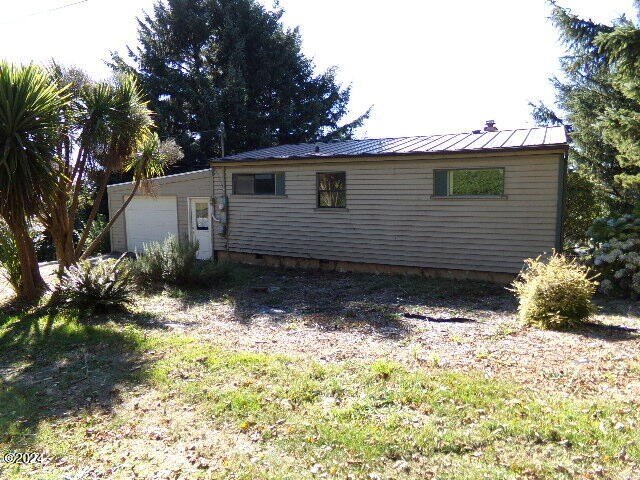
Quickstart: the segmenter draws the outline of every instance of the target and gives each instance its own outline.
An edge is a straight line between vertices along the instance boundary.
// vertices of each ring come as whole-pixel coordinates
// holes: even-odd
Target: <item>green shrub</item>
[[[0,221],[0,277],[4,278],[10,284],[14,291],[18,291],[21,283],[21,269],[18,254],[18,249],[13,237],[10,232],[8,227],[4,222]]]
[[[146,244],[144,253],[140,253],[136,252],[136,257],[132,265],[133,274],[137,284],[144,287],[163,283],[163,276],[165,269],[164,256],[162,248],[163,244],[155,243]]]
[[[578,325],[586,320],[595,312],[596,308],[592,301],[598,283],[591,277],[589,268],[559,254],[555,254],[551,256],[525,260],[526,265],[516,280],[512,283],[512,289],[517,295],[519,299],[519,307],[518,312],[520,320],[526,324],[546,329],[564,329]]]
[[[59,291],[60,299],[66,304],[84,310],[103,312],[109,310],[122,308],[131,303],[133,299],[133,282],[131,266],[131,262],[123,257],[118,260],[110,259],[93,263],[88,260],[82,262],[65,270],[61,279]]]
[[[588,229],[597,218],[607,214],[606,197],[601,186],[591,175],[583,171],[570,169],[567,174],[567,180],[566,203],[563,228],[565,245],[567,249],[571,249],[588,245],[589,241]]]
[[[230,264],[211,261],[197,260],[196,254],[199,247],[198,243],[187,240],[180,241],[175,237],[170,237],[161,243],[153,243],[145,245],[144,252],[137,254],[136,260],[133,265],[135,278],[138,284],[143,287],[149,287],[161,285],[182,286],[210,287],[219,285],[227,281],[232,277],[233,270]]]
[[[134,273],[139,284],[146,286],[161,284],[167,284],[177,286],[187,285],[193,282],[193,277],[197,261],[196,255],[199,247],[198,242],[193,242],[189,240],[179,240],[174,236],[170,236],[162,243],[156,242],[145,244],[143,252],[136,254],[136,260],[134,264]]]
[[[600,290],[607,295],[640,296],[640,219],[633,215],[625,215],[618,218],[597,219],[589,230],[592,243],[591,259],[595,269],[599,272],[601,277]]]

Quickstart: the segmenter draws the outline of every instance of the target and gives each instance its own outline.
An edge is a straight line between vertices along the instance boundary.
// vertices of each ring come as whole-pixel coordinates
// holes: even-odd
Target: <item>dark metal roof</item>
[[[563,126],[558,127],[539,127],[523,129],[501,130],[494,132],[465,133],[393,138],[352,140],[333,142],[323,142],[285,145],[255,150],[227,156],[213,161],[235,161],[281,159],[294,159],[336,157],[348,157],[440,153],[462,153],[536,149],[545,148],[567,148],[567,136]]]

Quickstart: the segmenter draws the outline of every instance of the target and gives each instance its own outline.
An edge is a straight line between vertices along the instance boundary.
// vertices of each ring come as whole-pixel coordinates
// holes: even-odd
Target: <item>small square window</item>
[[[317,173],[317,208],[346,208],[346,172],[331,172],[327,173]]]

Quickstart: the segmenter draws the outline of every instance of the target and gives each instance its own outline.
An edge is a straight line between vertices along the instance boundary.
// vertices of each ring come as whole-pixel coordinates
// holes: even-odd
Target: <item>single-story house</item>
[[[209,169],[152,179],[153,195],[138,193],[110,231],[113,252],[140,250],[145,243],[161,240],[170,234],[199,240],[199,258],[217,258],[243,262],[332,269],[416,273],[506,281],[521,269],[524,259],[561,248],[564,195],[568,145],[564,127],[539,127],[535,128],[412,137],[354,140],[277,146],[213,159]],[[131,184],[115,184],[108,187],[109,211],[116,212],[131,190]]]

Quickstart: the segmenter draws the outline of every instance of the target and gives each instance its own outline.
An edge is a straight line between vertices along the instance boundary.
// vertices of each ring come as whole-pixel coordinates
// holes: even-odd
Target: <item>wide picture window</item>
[[[504,195],[504,168],[476,168],[472,169],[434,170],[434,196],[439,197],[500,197]]]
[[[277,173],[238,174],[232,174],[233,192],[234,195],[285,195],[285,179],[283,171]]]

